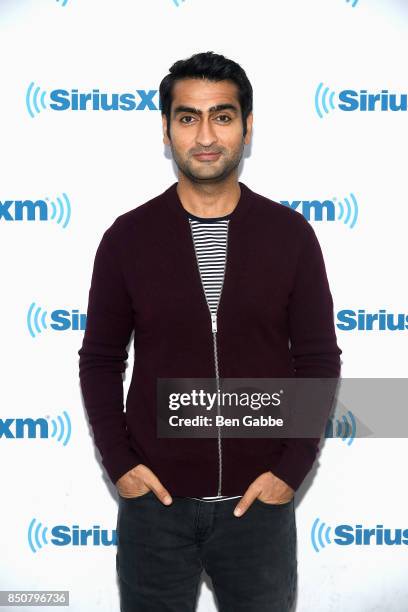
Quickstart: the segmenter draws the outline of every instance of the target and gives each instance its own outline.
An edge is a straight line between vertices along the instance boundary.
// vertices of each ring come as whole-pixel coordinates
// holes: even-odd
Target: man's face
[[[227,80],[212,82],[205,79],[194,79],[190,78],[178,81],[174,84],[171,111],[170,140],[167,135],[167,124],[166,117],[162,115],[164,136],[163,143],[170,145],[174,159],[180,171],[194,182],[207,183],[222,181],[236,169],[241,159],[245,144],[249,144],[252,130],[252,112],[247,119],[247,135],[243,138],[243,122],[238,97],[238,89],[235,83]]]

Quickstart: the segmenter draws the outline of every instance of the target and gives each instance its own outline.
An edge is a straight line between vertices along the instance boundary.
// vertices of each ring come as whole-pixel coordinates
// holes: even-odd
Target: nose
[[[213,143],[217,141],[217,137],[214,128],[212,124],[211,119],[202,117],[199,124],[199,128],[197,133],[196,138],[197,143],[204,147],[210,147]]]

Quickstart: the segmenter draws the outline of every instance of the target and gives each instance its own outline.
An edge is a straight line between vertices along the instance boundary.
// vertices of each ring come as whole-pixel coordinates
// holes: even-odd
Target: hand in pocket
[[[167,505],[172,504],[172,499],[168,491],[162,484],[158,478],[148,467],[143,464],[139,464],[122,476],[115,484],[117,488],[119,495],[124,498],[135,498],[140,497],[152,491],[161,502]]]

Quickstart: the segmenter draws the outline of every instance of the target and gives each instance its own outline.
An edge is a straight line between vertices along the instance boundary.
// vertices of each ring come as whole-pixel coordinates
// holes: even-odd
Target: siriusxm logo
[[[53,439],[57,442],[61,442],[63,446],[67,445],[71,438],[71,420],[67,411],[63,410],[62,415],[59,415],[55,418],[50,419],[49,415],[35,419],[29,417],[22,419],[0,419],[0,438],[16,439],[21,438]]]
[[[361,546],[370,546],[395,545],[393,546],[408,545],[408,529],[395,528],[395,529],[386,528],[381,524],[377,524],[375,528],[364,528],[360,523],[355,526],[346,524],[337,525],[334,530],[335,537],[331,538],[330,533],[332,528],[325,523],[316,518],[311,529],[311,542],[315,551],[318,552],[330,544],[336,544],[342,546],[348,546],[352,545]]]
[[[349,446],[352,444],[356,436],[357,425],[355,417],[349,409],[346,414],[342,416],[342,420],[329,418],[325,430],[325,437],[330,438],[339,438]]]
[[[44,439],[52,439],[66,446],[71,438],[71,421],[68,413],[64,410],[57,418],[50,418],[48,415],[44,418],[40,418],[34,419],[30,417],[26,418],[20,418],[0,419],[0,438],[15,439],[29,438]]]
[[[358,215],[358,205],[357,200],[354,194],[351,192],[349,197],[345,197],[343,200],[339,200],[335,197],[321,201],[320,200],[290,201],[280,201],[283,205],[298,211],[302,213],[308,221],[333,221],[340,222],[348,226],[352,229],[356,224]]]
[[[30,306],[27,315],[27,325],[29,333],[33,338],[49,328],[58,331],[68,331],[66,330],[77,331],[79,330],[84,331],[86,326],[86,314],[80,314],[76,308],[71,311],[63,309],[54,310],[48,315],[47,311],[38,306],[33,302]],[[53,322],[47,324],[47,319]]]
[[[389,93],[388,90],[381,90],[381,93],[370,93],[366,90],[357,91],[352,89],[343,90],[338,94],[336,102],[336,93],[332,91],[321,82],[318,86],[315,93],[314,105],[319,118],[323,118],[325,114],[337,109],[348,112],[355,111],[369,112],[378,111],[408,111],[408,94],[403,93],[401,94]]]
[[[77,89],[65,90],[67,89],[58,89],[52,90],[49,94],[31,82],[26,93],[26,107],[29,115],[33,118],[43,110],[64,111],[70,110],[73,111],[131,111],[135,110],[140,111],[147,110],[152,111],[161,110],[161,105],[157,90],[145,90],[137,89],[135,93],[131,92],[115,93],[108,93],[100,92],[99,89],[94,89],[90,92],[81,92]]]
[[[37,552],[47,545],[51,545],[63,547],[68,546],[108,546],[117,545],[116,529],[103,529],[98,525],[94,525],[89,529],[82,529],[77,525],[67,526],[69,525],[55,525],[50,530],[50,537],[48,534],[48,528],[34,518],[30,522],[28,529],[28,545],[33,553]]]
[[[389,313],[384,309],[380,309],[375,313],[369,313],[362,309],[357,310],[347,309],[342,309],[337,314],[337,327],[343,331],[403,331],[408,329],[408,314],[402,313]]]
[[[62,193],[62,197],[56,196],[55,201],[51,200],[47,197],[43,200],[8,200],[0,201],[0,221],[3,220],[7,222],[43,221],[51,221],[58,224],[61,227],[65,229],[70,221],[71,213],[71,205],[67,193]]]

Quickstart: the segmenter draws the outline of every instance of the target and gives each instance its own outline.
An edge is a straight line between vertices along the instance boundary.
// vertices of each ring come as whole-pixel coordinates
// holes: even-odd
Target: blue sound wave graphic
[[[71,214],[71,206],[70,201],[66,193],[62,193],[62,198],[56,197],[57,204],[52,200],[50,201],[48,197],[44,199],[49,203],[51,208],[52,212],[50,219],[56,221],[56,223],[61,224],[64,230],[68,224],[70,220]],[[63,223],[62,222],[65,216],[65,219]]]
[[[356,431],[357,427],[355,418],[352,412],[349,409],[346,414],[347,415],[342,415],[342,420],[336,419],[336,424],[337,426],[336,431],[333,425],[333,419],[329,419],[326,429],[325,433],[326,437],[335,437],[339,438],[350,446],[354,440],[356,436]]]
[[[184,2],[184,0],[173,0],[173,4],[177,7],[179,7],[180,3],[180,2]]]
[[[44,546],[44,545],[48,545],[47,536],[47,527],[43,527],[40,521],[35,527],[36,520],[37,519],[33,518],[29,525],[28,532],[28,543],[31,550],[34,554]]]
[[[330,537],[330,531],[331,527],[326,525],[323,521],[320,526],[318,526],[321,519],[317,518],[314,522],[311,531],[311,541],[313,547],[316,552],[320,552],[320,549],[323,549],[327,544],[331,544]]]
[[[347,3],[351,3],[351,4],[353,8],[357,5],[359,0],[346,0]]]
[[[324,84],[320,83],[317,88],[315,95],[315,109],[319,117],[323,119],[323,115],[322,111],[327,114],[332,110],[334,110],[335,106],[333,100],[336,94],[327,87],[324,88]],[[328,105],[330,108],[329,110]]]
[[[35,87],[34,82],[31,82],[27,90],[26,95],[26,105],[29,115],[33,118],[43,110],[47,110],[47,106],[45,100],[47,93],[45,90],[41,92],[40,87]]]
[[[51,437],[56,439],[58,442],[62,442],[63,445],[66,446],[70,439],[72,430],[71,421],[69,415],[66,410],[62,412],[65,420],[60,415],[55,419],[51,419],[52,430]],[[57,432],[59,433],[57,438]]]
[[[337,220],[342,221],[345,225],[350,225],[350,230],[354,227],[357,221],[358,213],[358,203],[356,198],[354,194],[350,192],[350,199],[347,197],[344,198],[345,205],[340,200],[337,204],[339,211],[339,215]],[[333,197],[333,201],[337,200]]]
[[[30,335],[34,338],[37,334],[41,333],[43,329],[47,329],[46,319],[47,311],[44,311],[40,317],[41,307],[37,307],[35,310],[35,301],[30,306],[27,315],[27,325]]]

